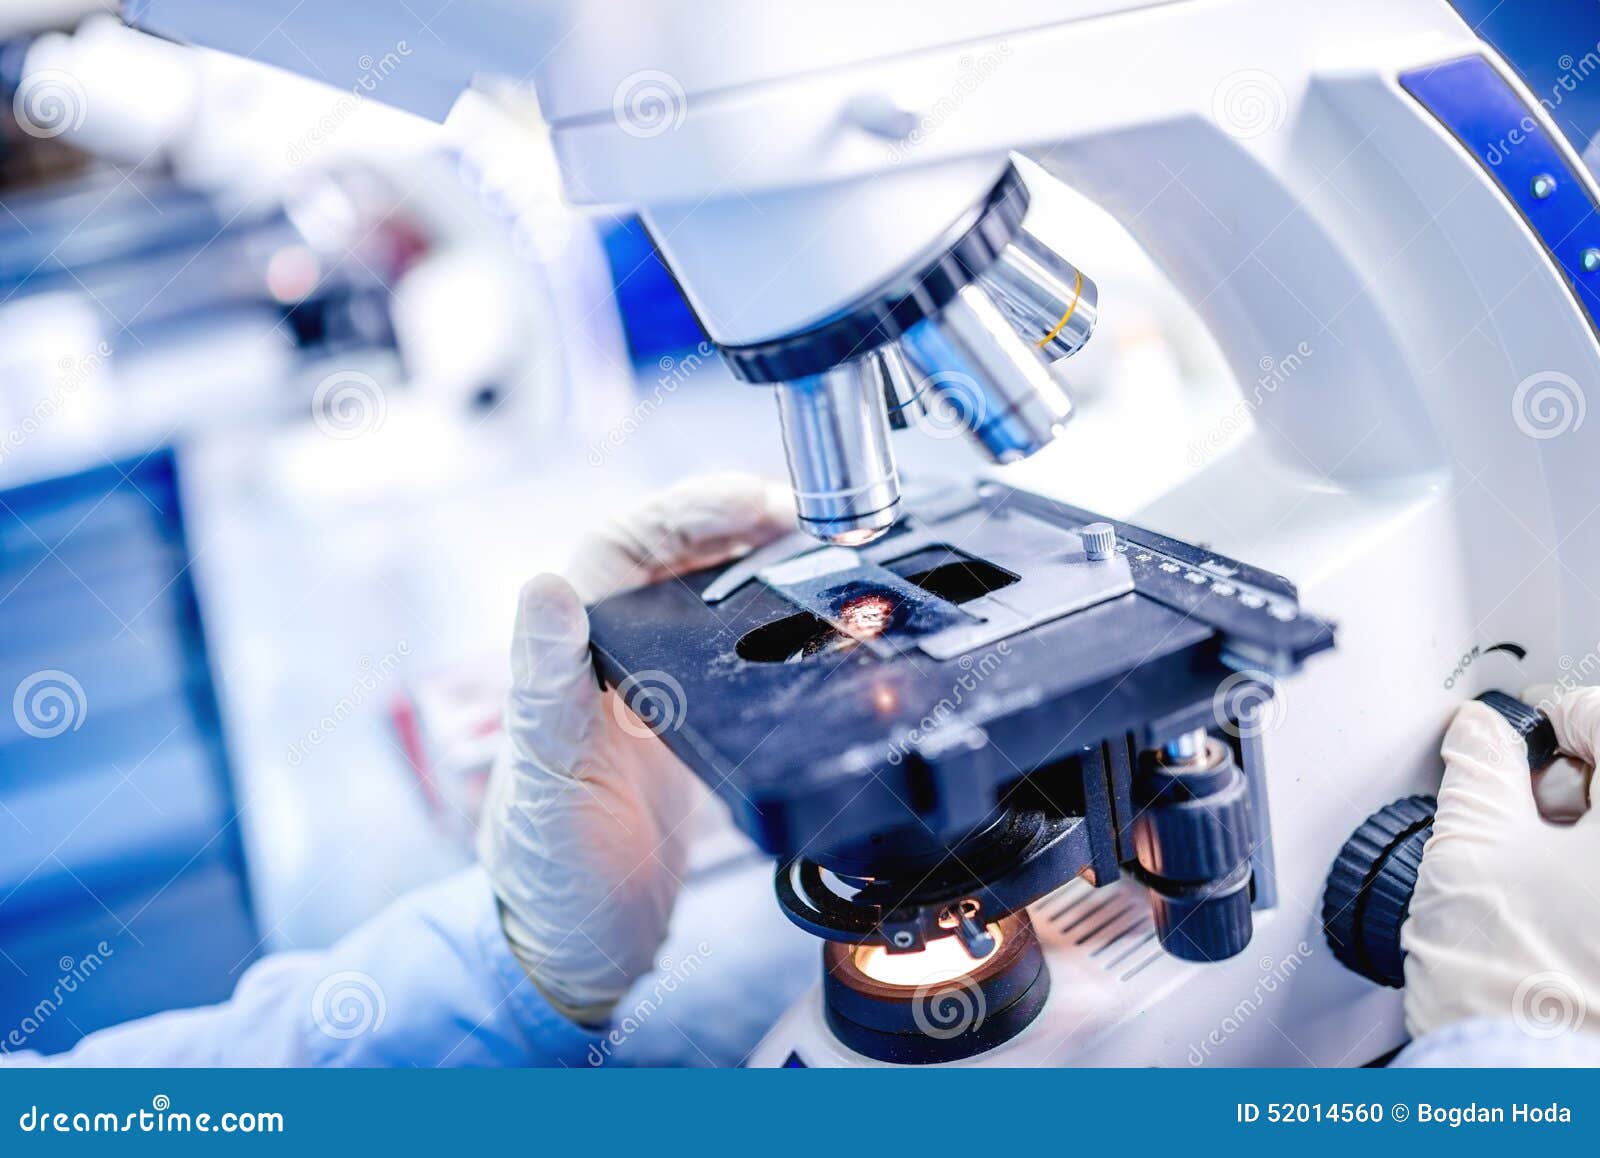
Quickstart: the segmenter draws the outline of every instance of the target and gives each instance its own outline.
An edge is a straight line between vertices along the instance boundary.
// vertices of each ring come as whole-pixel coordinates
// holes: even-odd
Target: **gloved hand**
[[[1541,817],[1530,780],[1524,742],[1495,711],[1475,700],[1461,707],[1442,744],[1445,771],[1432,838],[1427,843],[1402,942],[1405,949],[1405,1013],[1413,1038],[1467,1017],[1510,1017],[1533,1038],[1550,1038],[1575,1029],[1600,1030],[1600,816],[1588,812],[1571,825],[1553,824]],[[1600,747],[1600,688],[1578,688],[1557,696],[1532,688],[1523,699],[1540,707],[1551,718],[1563,757],[1544,774],[1546,784],[1584,785]]]
[[[511,653],[512,685],[506,708],[507,745],[490,777],[478,848],[499,899],[503,929],[519,962],[552,1006],[581,1025],[602,1024],[631,983],[650,969],[666,932],[687,856],[689,815],[708,798],[700,783],[613,691],[600,692],[592,665],[584,602],[723,561],[794,529],[793,503],[785,489],[742,476],[717,476],[681,483],[581,546],[571,569],[574,586],[556,575],[538,575],[522,588]]]

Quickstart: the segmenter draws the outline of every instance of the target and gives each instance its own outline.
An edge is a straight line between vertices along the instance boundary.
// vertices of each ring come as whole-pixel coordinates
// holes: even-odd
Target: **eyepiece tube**
[[[876,351],[821,373],[776,385],[781,427],[801,527],[819,539],[843,545],[859,545],[877,539],[893,525],[899,513],[900,485],[890,444],[886,392],[891,384],[884,352]]]
[[[923,427],[938,436],[955,429],[969,431],[994,461],[1003,464],[1032,454],[1053,440],[1071,413],[1071,402],[1050,373],[1039,352],[1016,332],[1011,320],[980,282],[967,284],[939,313],[916,324],[901,337],[900,344],[914,375],[921,379],[928,413]]]
[[[980,279],[1008,315],[1024,339],[1030,342],[1049,361],[1056,361],[1077,351],[1090,338],[1097,319],[1098,292],[1095,283],[1064,257],[1023,229],[1008,243]]]

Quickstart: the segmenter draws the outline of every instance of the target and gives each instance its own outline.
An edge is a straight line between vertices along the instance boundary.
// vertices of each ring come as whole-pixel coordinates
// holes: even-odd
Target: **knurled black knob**
[[[1342,847],[1330,871],[1324,896],[1322,919],[1326,937],[1336,957],[1350,969],[1381,984],[1399,989],[1404,983],[1400,931],[1408,915],[1425,845],[1432,832],[1437,800],[1431,796],[1412,796],[1392,803],[1368,817]],[[1525,742],[1530,773],[1544,769],[1558,753],[1553,724],[1540,710],[1502,692],[1490,691],[1476,698],[1499,713]]]
[[[1397,988],[1403,986],[1403,952],[1400,945],[1400,930],[1408,914],[1424,845],[1432,831],[1436,802],[1432,796],[1408,796],[1367,817],[1341,849],[1330,872],[1324,896],[1322,919],[1325,933],[1335,956],[1350,969],[1383,985]]]
[[[1146,759],[1132,786],[1137,816],[1133,825],[1137,876],[1147,887],[1160,944],[1171,954],[1190,961],[1219,961],[1242,952],[1252,938],[1252,832],[1248,783],[1228,746],[1208,736],[1203,750],[1192,760],[1167,763],[1159,759]]]
[[[1542,711],[1502,692],[1490,691],[1475,697],[1500,714],[1525,743],[1530,771],[1539,771],[1548,766],[1558,754],[1558,744],[1553,724]]]

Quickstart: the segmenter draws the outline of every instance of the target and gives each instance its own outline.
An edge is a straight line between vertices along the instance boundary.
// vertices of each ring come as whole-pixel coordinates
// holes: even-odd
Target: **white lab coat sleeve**
[[[1391,1064],[1401,1068],[1564,1067],[1600,1067],[1600,1035],[1569,1026],[1533,1024],[1526,1027],[1509,1018],[1472,1018],[1451,1023],[1419,1038],[1404,1049]]]
[[[71,1051],[47,1057],[28,1053],[0,1054],[0,1065],[131,1066],[302,1066],[407,1067],[585,1064],[596,1038],[561,1017],[545,1001],[512,956],[501,929],[492,890],[482,868],[471,868],[406,896],[326,950],[275,952],[248,968],[229,1000],[213,1006],[162,1013],[86,1035]]]

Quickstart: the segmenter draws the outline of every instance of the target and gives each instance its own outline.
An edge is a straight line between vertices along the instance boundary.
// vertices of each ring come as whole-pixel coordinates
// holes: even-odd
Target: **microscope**
[[[224,8],[198,0],[137,0],[128,14],[150,30],[340,79],[361,51],[409,36],[414,53],[376,96],[437,117],[475,72],[532,78],[573,202],[634,208],[735,375],[774,393],[800,520],[796,535],[726,568],[605,600],[590,612],[600,675],[729,805],[738,824],[778,860],[775,887],[785,913],[822,940],[822,980],[769,1034],[753,1065],[1334,1065],[1379,1059],[1405,1040],[1397,995],[1334,933],[1384,867],[1349,839],[1375,807],[1434,786],[1440,731],[1464,699],[1594,657],[1600,538],[1588,532],[1595,448],[1584,397],[1600,366],[1600,192],[1541,101],[1443,0],[1030,0],[995,8],[938,0],[755,6],[727,0],[456,0],[417,33],[413,16],[372,0],[304,12],[290,0]],[[1092,278],[1029,227],[1030,185],[1016,156],[1107,208],[1187,296],[1235,373],[1251,430],[1126,522],[990,481],[903,488],[889,443],[896,425],[958,432],[999,464],[1093,433],[1050,366],[1088,341],[1102,306]],[[1418,850],[1425,819],[1407,804],[1380,851]]]

